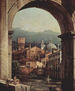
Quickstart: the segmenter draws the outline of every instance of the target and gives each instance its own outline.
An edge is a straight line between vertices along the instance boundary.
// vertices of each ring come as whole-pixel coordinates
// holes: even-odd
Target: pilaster
[[[8,77],[9,74],[8,73],[8,20],[7,9],[6,5],[7,7],[7,0],[0,0],[0,79],[6,79],[4,80],[8,79],[9,75]]]
[[[59,36],[61,38],[62,42],[62,69],[61,67],[62,71],[62,77],[63,75],[62,80],[62,85],[63,91],[73,91],[73,81],[75,78],[75,65],[74,67],[75,63],[75,38],[74,40],[75,33],[73,32],[68,32]]]
[[[8,34],[8,58],[9,64],[8,62],[9,68],[8,67],[9,72],[9,78],[12,78],[12,37],[13,31],[9,31]]]
[[[74,29],[75,32],[75,10],[72,15],[72,18]]]
[[[73,36],[73,73],[74,71],[73,77],[74,81],[73,82],[73,91],[75,91],[75,33]]]

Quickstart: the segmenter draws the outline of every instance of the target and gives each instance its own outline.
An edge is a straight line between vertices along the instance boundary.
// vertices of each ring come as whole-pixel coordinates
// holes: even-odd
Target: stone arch
[[[54,2],[50,0],[21,0],[25,2],[23,3],[19,0],[17,0],[12,6],[9,10],[8,13],[8,31],[12,31],[12,24],[15,14],[20,10],[31,7],[35,7],[40,8],[46,10],[52,14],[56,19],[58,22],[60,26],[62,35],[60,36],[62,40],[62,46],[63,46],[62,48],[63,52],[62,50],[63,55],[62,53],[63,65],[62,63],[63,67],[63,84],[62,82],[63,86],[63,91],[68,91],[72,90],[73,91],[73,75],[75,78],[75,73],[73,69],[73,61],[75,61],[75,55],[74,57],[75,52],[73,52],[73,49],[75,49],[74,47],[75,43],[74,41],[75,37],[74,38],[75,34],[73,33],[74,31],[72,19],[70,15],[66,9],[61,5],[58,5],[60,4]],[[20,2],[22,3],[20,6]]]
[[[12,29],[12,24],[15,14],[20,10],[27,8],[34,7],[43,9],[48,11],[49,12],[55,17],[59,24],[61,29],[61,32],[62,34],[68,32],[73,31],[73,25],[72,20],[70,15],[65,9],[62,5],[60,5],[57,3],[52,1],[46,0],[31,0],[33,1],[27,0],[29,1],[24,4],[20,6],[19,7],[19,2],[15,2],[15,3],[11,9],[9,9],[8,14],[8,30],[11,31]]]

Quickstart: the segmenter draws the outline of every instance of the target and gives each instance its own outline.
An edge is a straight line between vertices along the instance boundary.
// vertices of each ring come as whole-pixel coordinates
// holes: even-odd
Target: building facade
[[[25,47],[25,38],[23,37],[18,37],[17,43],[18,41],[18,50],[24,49]]]
[[[56,50],[58,51],[54,52],[50,55],[49,56],[49,61],[47,62],[47,66],[48,74],[52,79],[57,80],[61,80],[62,79],[61,74],[62,74],[61,71],[62,68],[61,67],[62,60],[61,57],[61,51],[60,50]]]

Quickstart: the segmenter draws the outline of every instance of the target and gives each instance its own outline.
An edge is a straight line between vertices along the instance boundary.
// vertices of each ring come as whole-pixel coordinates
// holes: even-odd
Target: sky
[[[15,16],[12,27],[15,28],[19,28],[26,31],[35,32],[42,32],[48,30],[54,31],[55,32],[59,32],[60,34],[60,27],[56,19],[47,11],[42,9],[37,8],[33,7],[35,8],[30,8],[24,9],[18,12]]]

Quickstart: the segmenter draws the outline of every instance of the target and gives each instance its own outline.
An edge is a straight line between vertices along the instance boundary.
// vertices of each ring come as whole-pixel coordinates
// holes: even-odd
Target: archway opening
[[[50,82],[50,80],[60,81],[61,79],[61,74],[62,74],[60,69],[61,61],[61,46],[60,39],[57,38],[58,35],[60,35],[60,29],[59,25],[57,21],[49,12],[42,9],[37,8],[33,7],[35,8],[29,8],[19,11],[16,15],[12,26],[14,31],[13,36],[13,57],[12,55],[13,61],[13,76],[18,76],[21,80],[32,79],[36,79],[45,80],[49,82]],[[15,63],[17,67],[17,69],[15,69],[15,68]]]
[[[40,1],[42,0],[31,0],[33,1],[29,1],[21,3],[22,2],[17,1],[17,3],[14,3],[16,4],[9,10],[8,14],[9,12],[9,17],[8,20],[9,18],[8,26],[10,36],[11,34],[11,30],[12,30],[11,28],[13,19],[15,15],[18,11],[26,8],[33,7],[41,8],[48,11],[58,20],[61,30],[62,35],[60,36],[62,40],[62,51],[63,49],[62,53],[63,61],[62,65],[63,64],[62,66],[63,70],[62,74],[63,80],[62,78],[63,85],[62,85],[64,90],[62,91],[66,91],[65,89],[69,90],[72,89],[73,89],[73,59],[72,60],[73,56],[73,46],[72,44],[71,46],[71,41],[73,45],[72,37],[73,37],[72,30],[73,32],[73,26],[71,16],[69,14],[62,5],[60,5],[52,1],[46,0],[48,1],[44,0]],[[70,66],[70,70],[68,70],[69,68],[69,66]],[[17,6],[15,5],[17,4]],[[72,61],[70,61],[71,59]],[[70,65],[70,63],[71,65],[71,67]],[[9,45],[10,47],[10,44]]]

